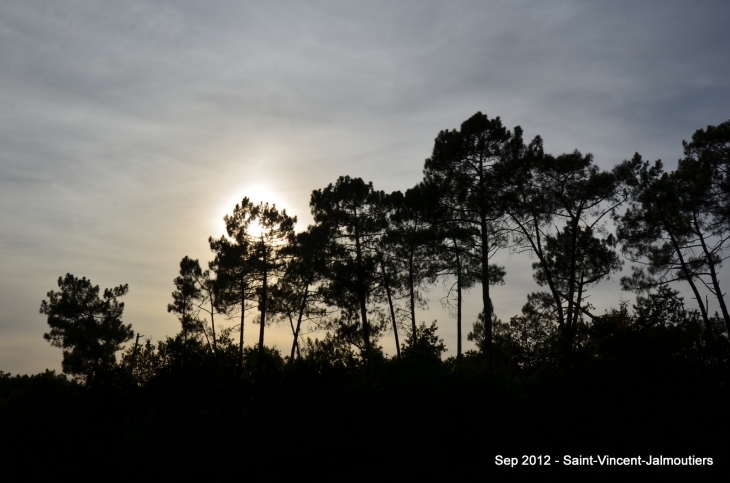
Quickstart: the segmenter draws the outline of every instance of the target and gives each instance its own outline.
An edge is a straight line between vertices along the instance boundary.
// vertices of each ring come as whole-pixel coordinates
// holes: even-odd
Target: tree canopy
[[[134,336],[130,325],[124,325],[121,319],[125,304],[117,299],[129,293],[127,284],[104,290],[103,295],[99,296],[99,286],[95,286],[85,277],[79,278],[69,274],[58,279],[58,291],[49,291],[47,295],[48,299],[42,301],[39,312],[47,316],[47,322],[51,330],[43,336],[52,345],[63,350],[62,368],[65,373],[80,377],[92,383],[100,374],[110,370],[116,362],[115,355],[122,345]]]

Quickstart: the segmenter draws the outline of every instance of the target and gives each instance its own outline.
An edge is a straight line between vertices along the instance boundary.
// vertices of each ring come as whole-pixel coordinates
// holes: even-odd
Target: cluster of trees
[[[446,302],[454,305],[457,327],[457,359],[462,358],[462,293],[473,286],[480,286],[483,310],[468,338],[476,341],[486,361],[493,361],[496,352],[523,368],[549,359],[565,369],[574,366],[590,344],[588,335],[609,323],[630,326],[665,325],[681,312],[684,325],[702,322],[704,342],[727,338],[730,320],[720,283],[719,269],[726,257],[730,232],[730,122],[698,130],[684,146],[684,155],[675,171],[665,172],[661,162],[648,163],[639,154],[609,170],[600,169],[591,155],[574,152],[555,156],[545,153],[539,135],[527,143],[519,126],[509,131],[499,119],[476,113],[457,129],[439,132],[430,158],[425,161],[423,181],[404,192],[380,192],[360,178],[341,177],[327,187],[313,191],[309,202],[315,223],[302,232],[295,232],[296,218],[266,203],[255,204],[245,197],[225,219],[226,235],[208,239],[214,258],[203,271],[198,260],[183,257],[168,311],[176,314],[182,324],[177,343],[195,344],[214,358],[229,360],[242,371],[248,361],[266,362],[265,329],[271,322],[285,322],[293,331],[289,362],[307,352],[305,333],[323,329],[339,347],[357,348],[364,360],[379,352],[377,339],[391,331],[399,357],[403,335],[418,345],[417,308],[425,304],[428,286],[442,280],[451,284]],[[127,292],[126,285],[105,291],[103,300],[89,281],[68,275],[40,306],[52,330],[44,337],[64,350],[63,371],[90,379],[115,363],[114,353],[132,337],[131,327],[121,324],[122,303],[116,300]],[[545,290],[530,294],[521,314],[503,324],[494,313],[489,287],[504,282],[505,268],[489,261],[500,250],[529,254],[533,260],[534,279]],[[588,290],[620,270],[626,259],[632,263],[631,275],[621,279],[622,287],[640,294],[633,316],[625,307],[604,315],[593,314]],[[122,358],[139,375],[161,365],[174,341],[139,346],[139,336]],[[686,309],[680,296],[667,285],[681,280],[689,285],[697,302],[697,309]],[[257,348],[244,350],[244,326],[251,313],[259,328]],[[699,291],[704,286],[717,301],[722,314],[712,316]],[[223,328],[220,317],[238,324]],[[648,324],[645,313],[658,306]],[[610,219],[617,227],[614,235],[607,226]],[[683,308],[659,315],[667,307]]]
[[[384,193],[359,178],[342,177],[310,196],[314,224],[297,234],[294,218],[266,203],[255,204],[245,197],[226,218],[226,235],[208,239],[213,256],[206,269],[189,257],[182,258],[168,310],[180,319],[181,332],[160,342],[142,341],[122,319],[127,285],[104,290],[68,273],[40,305],[51,329],[44,338],[63,350],[63,370],[76,381],[50,371],[31,376],[0,375],[0,468],[22,468],[25,478],[48,479],[64,471],[92,480],[103,474],[123,480],[216,479],[271,478],[272,472],[287,472],[296,477],[311,467],[326,476],[350,473],[432,478],[436,474],[484,477],[495,455],[553,454],[653,454],[712,457],[719,464],[727,454],[730,352],[727,315],[719,271],[727,255],[730,208],[730,122],[696,132],[676,170],[667,173],[660,162],[648,163],[638,155],[607,171],[597,167],[591,156],[576,152],[555,156],[544,153],[540,137],[525,143],[520,128],[508,129],[479,112],[456,130],[440,132],[420,183],[404,192]],[[504,282],[505,268],[489,262],[499,250],[530,254],[539,291],[529,294],[521,313],[504,322],[494,314],[489,287]],[[458,327],[457,356],[443,359],[445,348],[434,324],[417,323],[417,309],[425,303],[428,286],[445,280]],[[628,259],[632,267],[622,286],[637,293],[636,301],[596,315],[588,300],[594,285],[617,272]],[[484,308],[467,336],[480,350],[462,351],[462,293],[479,285]],[[288,324],[293,344],[286,355],[265,346],[266,326],[275,322]],[[392,333],[398,355],[387,359],[376,341]],[[245,346],[243,328],[252,321],[258,324],[258,344]],[[686,304],[674,286],[688,285],[697,302]],[[711,315],[702,293],[716,298],[721,311]],[[39,464],[30,447],[43,449],[43,464]],[[317,340],[307,336],[315,329],[327,334]]]

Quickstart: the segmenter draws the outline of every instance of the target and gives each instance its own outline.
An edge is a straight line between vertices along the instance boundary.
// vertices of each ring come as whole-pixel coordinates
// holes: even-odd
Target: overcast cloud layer
[[[299,229],[309,224],[308,194],[346,174],[373,182],[377,190],[404,190],[417,183],[438,131],[455,128],[477,111],[502,118],[507,126],[521,125],[528,139],[540,133],[549,152],[590,151],[605,169],[639,152],[674,169],[682,144],[696,129],[730,119],[730,5],[726,2],[617,1],[333,2],[220,2],[68,1],[36,2],[25,0],[0,2],[0,369],[16,374],[60,368],[61,354],[41,338],[48,327],[37,307],[60,275],[70,272],[105,287],[129,283],[124,320],[153,341],[177,332],[180,323],[165,311],[181,257],[211,259],[206,238],[223,234],[222,218],[244,196],[275,203],[300,218]],[[528,292],[536,290],[528,258],[505,257],[508,284],[495,290],[495,310],[504,321],[518,312]],[[455,325],[439,304],[440,293],[434,290],[426,320],[437,318],[451,355],[455,352]],[[609,282],[595,289],[592,302],[601,309],[631,297]],[[291,343],[287,328],[271,330],[268,341],[282,348]],[[475,296],[465,312],[468,328],[480,309]]]

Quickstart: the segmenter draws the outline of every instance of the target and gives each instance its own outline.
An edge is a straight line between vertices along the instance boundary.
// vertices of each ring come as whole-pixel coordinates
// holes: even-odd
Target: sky
[[[423,165],[440,130],[456,128],[477,111],[502,119],[507,127],[521,126],[527,139],[541,134],[547,152],[558,154],[575,150],[593,153],[596,163],[606,170],[637,152],[672,169],[682,154],[681,141],[698,129],[730,120],[730,4],[724,1],[370,1],[218,2],[6,0],[0,2],[0,369],[16,375],[60,368],[61,352],[42,339],[49,326],[38,307],[63,274],[83,275],[102,288],[129,283],[123,320],[147,338],[158,341],[179,331],[179,321],[166,311],[182,256],[211,261],[208,238],[224,234],[223,219],[243,197],[274,203],[299,219],[298,230],[310,223],[309,195],[345,174],[372,182],[377,190],[404,191],[421,181]],[[529,257],[501,253],[497,262],[507,267],[506,285],[494,289],[495,311],[504,321],[518,313],[528,293],[536,290]],[[455,322],[439,303],[443,290],[435,286],[418,320],[436,320],[451,356],[456,353]],[[621,292],[615,277],[593,289],[591,302],[601,311],[633,296]],[[289,327],[273,327],[267,331],[267,343],[288,352],[292,340]],[[479,313],[479,290],[472,290],[465,307],[466,331]],[[392,342],[388,336],[382,346],[392,355]],[[250,345],[255,326],[246,328]]]

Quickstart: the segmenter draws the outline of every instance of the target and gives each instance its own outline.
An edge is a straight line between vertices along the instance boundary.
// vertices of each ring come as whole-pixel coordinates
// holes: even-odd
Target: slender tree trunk
[[[460,256],[455,241],[454,244],[456,251],[457,279],[457,358],[462,359],[462,274]]]
[[[308,294],[308,289],[309,283],[305,287],[304,294],[302,299],[302,303],[300,307],[296,329],[294,333],[294,339],[291,351],[290,357],[290,361],[292,361],[294,357],[295,348],[299,355],[299,349],[298,338],[300,330],[304,312],[306,305]]]
[[[663,210],[660,207],[659,212],[665,230],[669,236],[673,247],[679,259],[682,269],[698,303],[707,333],[711,335],[711,329],[706,308],[702,301],[700,294],[693,280],[693,276],[689,270],[682,254],[681,250],[667,219],[665,218]],[[655,194],[654,196],[657,201],[657,206],[661,206],[658,199]]]
[[[485,321],[485,350],[488,360],[491,369],[492,360],[492,307],[490,295],[489,272],[489,236],[487,219],[488,205],[485,182],[485,161],[483,157],[483,153],[479,153],[479,181],[480,202],[479,213],[480,217],[481,253],[482,296],[483,302]]]
[[[244,340],[244,328],[246,303],[245,292],[245,284],[243,281],[241,284],[241,306],[240,329],[239,352],[239,369],[242,373],[243,369],[243,364],[244,360],[243,356]]]
[[[264,356],[264,334],[266,322],[267,285],[267,265],[266,248],[262,239],[263,275],[262,300],[261,303],[261,321],[259,339],[259,357],[258,366],[261,370]]]
[[[294,338],[294,342],[292,348],[292,354],[290,358],[290,362],[293,358],[293,355],[294,349],[296,346],[296,329],[292,318],[291,313],[287,313],[287,317],[290,323],[290,327]]]
[[[698,303],[705,326],[707,334],[711,336],[711,329],[706,308],[702,301],[700,294],[693,280],[693,276],[689,270],[686,264],[677,240],[676,239],[669,223],[662,209],[662,204],[658,197],[649,186],[649,191],[654,198],[663,226],[669,237],[676,254],[679,258],[682,269]]]
[[[508,211],[508,214],[518,227],[520,232],[528,242],[533,252],[538,258],[539,262],[545,273],[546,279],[558,312],[558,325],[561,332],[565,327],[565,317],[562,305],[562,300],[561,295],[554,283],[553,277],[542,250],[539,224],[537,216],[533,213],[531,214],[532,220],[530,223],[534,229],[534,233],[532,233],[532,228],[528,229],[525,223],[523,223],[517,215]]]
[[[207,344],[212,353],[214,353],[214,351],[207,333],[204,329],[203,332],[203,333],[206,339]]]
[[[693,276],[690,272],[685,263],[683,256],[679,250],[678,244],[676,242],[670,234],[673,244],[680,260],[680,264],[688,282],[694,294],[700,308],[700,310],[705,326],[706,332],[711,333],[711,329],[709,321],[709,317],[705,305],[702,301],[701,296],[697,287],[693,280]]]
[[[482,265],[481,269],[482,273],[482,295],[485,318],[485,351],[491,365],[492,355],[492,309],[490,296],[489,277],[489,235],[487,231],[487,223],[486,216],[483,212],[481,216],[481,234],[482,242],[481,251]]]
[[[381,271],[383,276],[383,280],[388,300],[391,315],[395,341],[397,352],[397,356],[400,357],[400,348],[397,327],[395,314],[391,294],[388,279],[383,260],[381,255],[380,259]]]
[[[181,321],[183,336],[183,340],[186,344],[187,340],[187,327],[188,323],[187,319],[187,315],[185,311],[182,312],[182,317]]]
[[[696,231],[702,246],[710,271],[711,280],[714,288],[716,297],[720,305],[723,316],[728,333],[730,334],[730,315],[728,314],[728,310],[724,301],[724,297],[720,287],[715,268],[715,264],[709,251],[706,245],[704,237],[700,231],[697,218],[695,213],[693,213],[693,219]]]
[[[577,258],[580,214],[582,210],[582,202],[572,220],[571,227],[571,243],[570,266],[567,300],[568,304],[566,323],[566,329],[564,332],[565,341],[564,342],[564,348],[568,366],[570,365],[572,357],[575,330],[575,326],[578,316],[578,309],[576,306],[574,298],[576,293]]]
[[[570,324],[566,326],[568,330],[565,347],[567,359],[567,365],[569,368],[572,363],[572,358],[575,339],[577,332],[578,323],[581,311],[581,306],[584,283],[584,275],[581,271],[580,279],[577,284],[576,291],[576,302],[574,306],[573,317]]]
[[[370,339],[370,330],[367,318],[366,297],[366,289],[364,281],[364,274],[362,256],[362,252],[360,240],[357,214],[357,210],[354,210],[355,216],[354,237],[355,235],[356,251],[357,277],[358,295],[361,313],[363,335],[364,341],[365,351],[369,353],[371,348]]]
[[[136,365],[136,360],[139,343],[139,340],[141,336],[141,334],[137,333],[135,343],[133,351],[131,368],[132,372],[133,372]]]
[[[517,221],[518,225],[529,241],[545,273],[546,279],[554,299],[558,313],[558,323],[560,330],[565,330],[565,315],[563,309],[561,295],[557,288],[553,279],[552,273],[542,250],[540,231],[537,215],[532,214],[535,231],[534,238],[513,215],[513,220]]]
[[[585,274],[581,273],[580,278],[577,289],[577,295],[575,309],[573,319],[573,326],[576,327],[578,323],[579,315],[580,315],[582,298],[584,283],[584,275]]]
[[[293,323],[293,319],[289,316],[290,325],[294,338],[293,344],[292,345],[292,349],[289,361],[289,363],[292,363],[294,356],[296,350],[297,357],[301,357],[300,353],[299,348],[297,333],[296,329]]]
[[[566,321],[568,326],[572,325],[575,311],[576,311],[574,299],[576,288],[577,254],[577,250],[579,223],[580,218],[577,213],[573,218],[571,226],[571,243],[570,266],[568,286],[568,295],[567,299],[568,305]],[[566,342],[572,350],[572,328],[566,332],[569,334],[569,338]],[[577,212],[580,213],[580,207]]]
[[[210,313],[211,319],[212,332],[213,340],[213,350],[214,354],[217,353],[217,342],[215,329],[214,318],[214,307],[212,293],[210,297],[211,309]]]
[[[410,300],[410,306],[411,318],[413,334],[417,333],[416,332],[416,327],[415,304],[415,290],[414,286],[413,265],[413,254],[411,251],[411,255],[409,261],[409,278]]]

